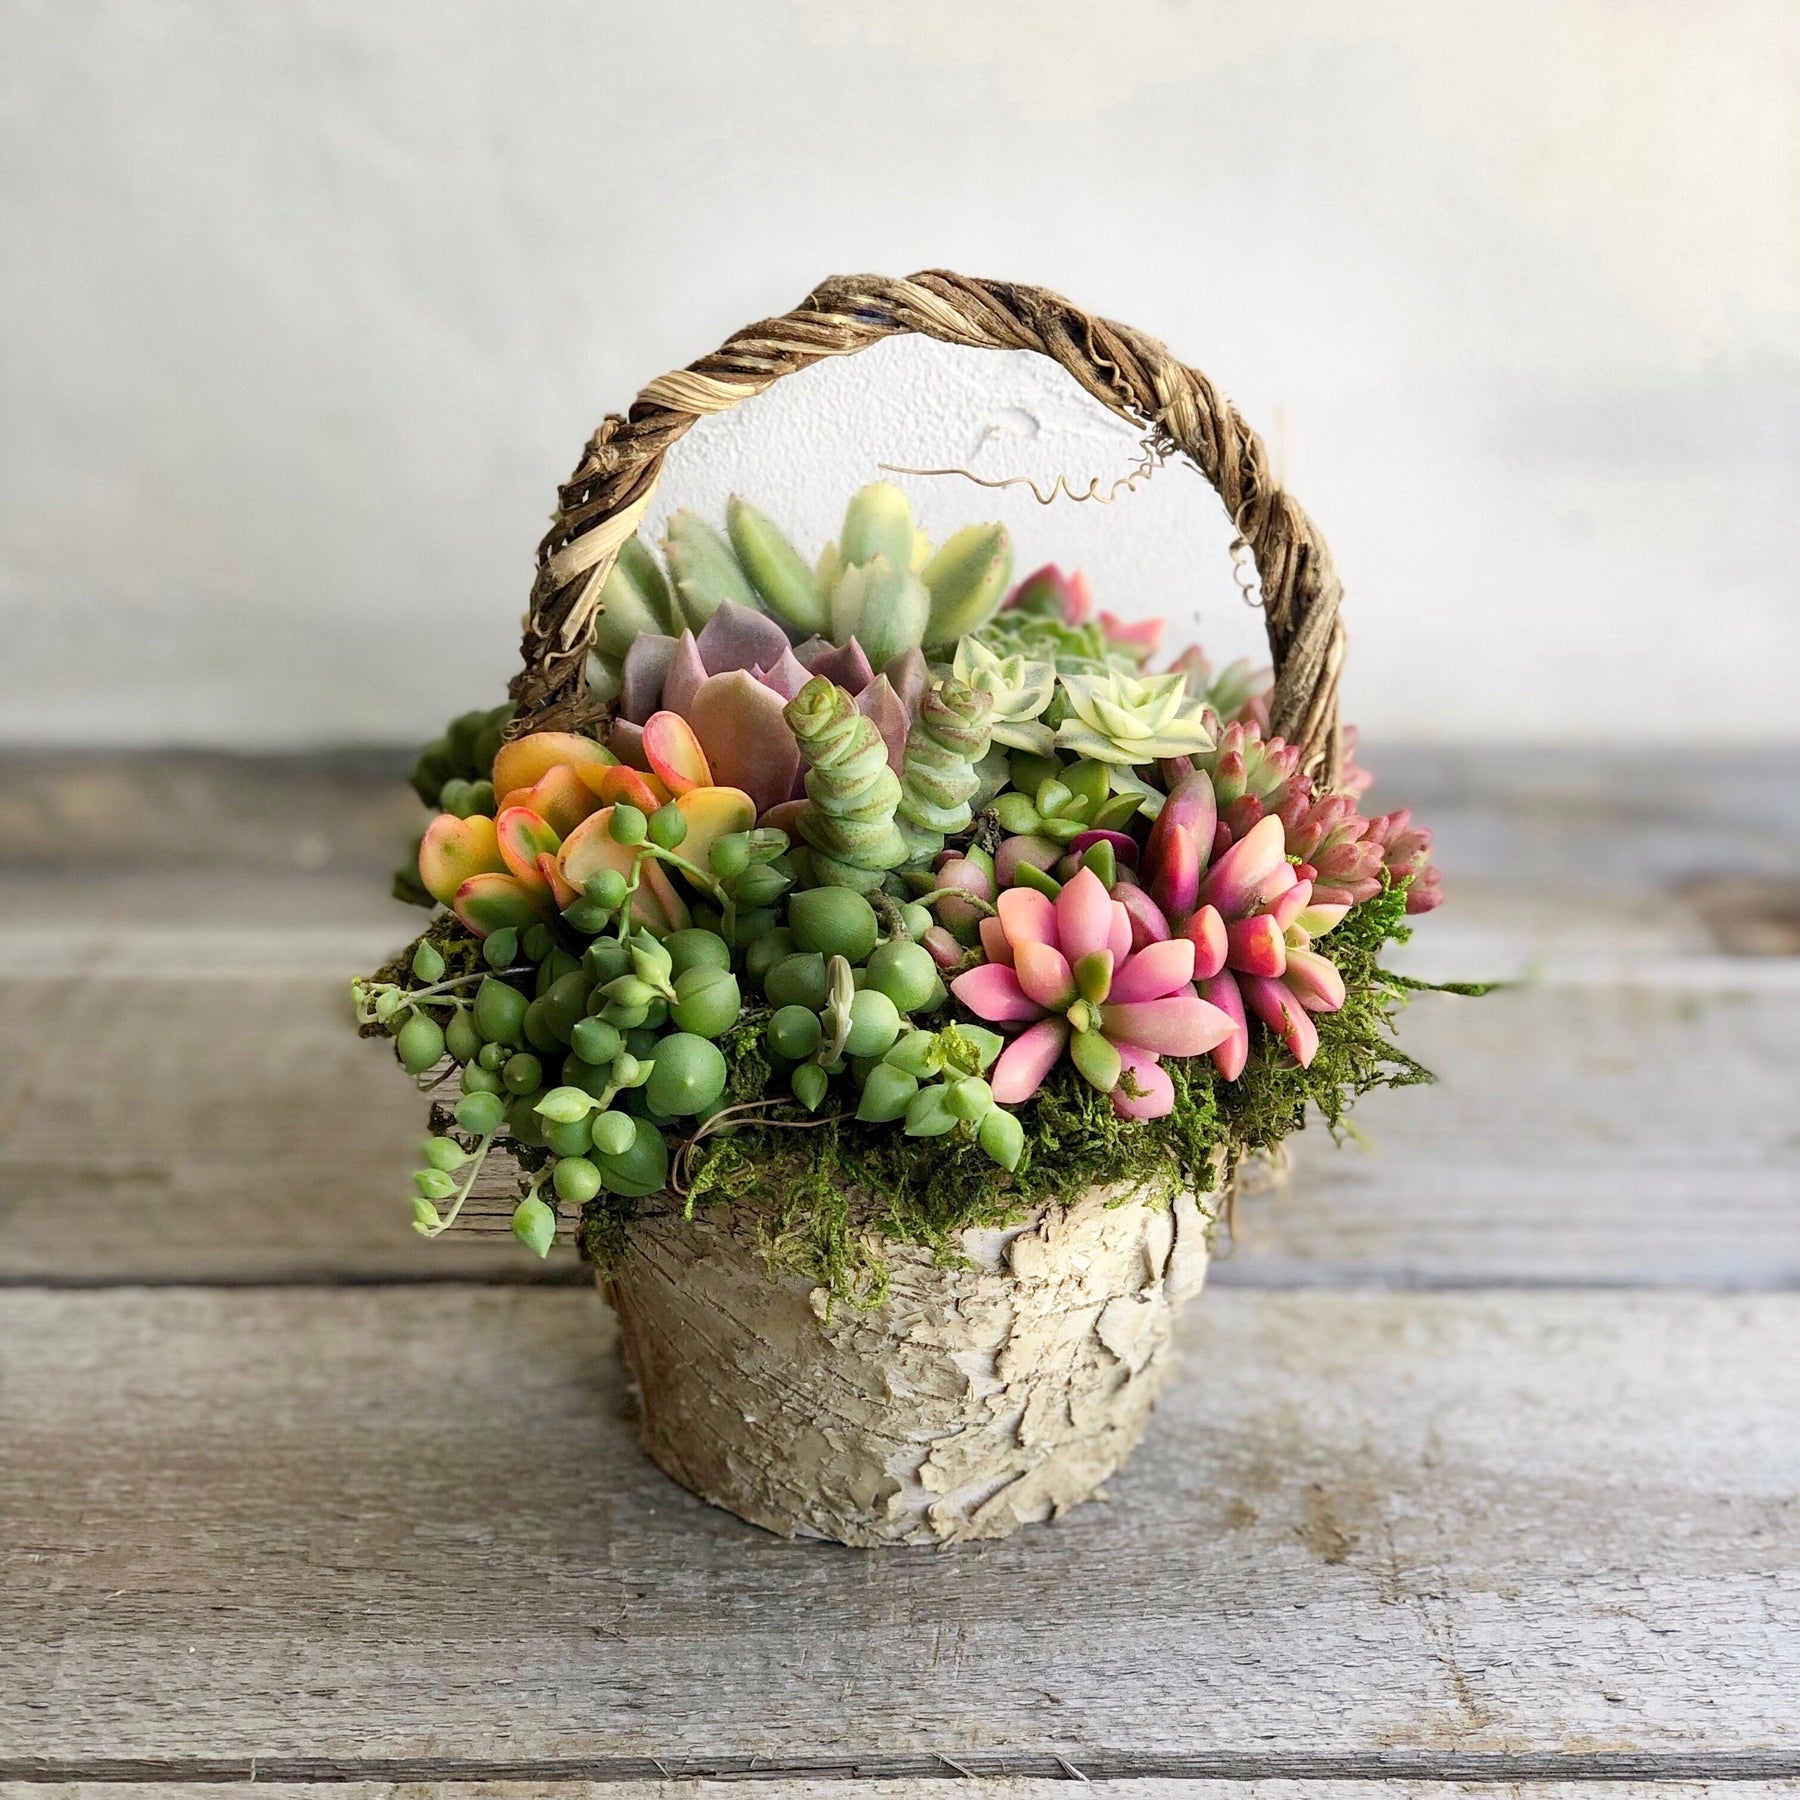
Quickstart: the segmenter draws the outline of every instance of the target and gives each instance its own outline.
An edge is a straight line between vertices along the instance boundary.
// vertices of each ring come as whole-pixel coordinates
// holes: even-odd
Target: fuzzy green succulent
[[[664,535],[667,575],[639,539],[628,540],[604,587],[589,669],[589,692],[606,701],[619,694],[624,658],[638,635],[676,639],[684,629],[697,633],[728,603],[768,614],[795,640],[822,639],[841,647],[855,641],[876,670],[912,650],[949,648],[993,616],[1006,594],[1012,567],[1011,539],[999,523],[964,526],[937,549],[916,523],[906,496],[890,483],[875,483],[852,496],[840,534],[810,566],[775,523],[740,495],[730,497],[724,534],[691,510],[672,514]]]

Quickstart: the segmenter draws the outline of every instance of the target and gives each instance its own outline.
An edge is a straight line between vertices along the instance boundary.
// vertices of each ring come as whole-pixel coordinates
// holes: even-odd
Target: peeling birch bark
[[[1158,1208],[1096,1188],[1071,1207],[1043,1207],[1020,1224],[959,1234],[967,1267],[938,1267],[920,1246],[883,1246],[891,1287],[873,1312],[828,1307],[826,1291],[764,1264],[754,1213],[722,1206],[685,1221],[677,1211],[634,1220],[625,1257],[601,1283],[618,1316],[622,1349],[641,1402],[641,1445],[664,1472],[702,1498],[784,1537],[820,1537],[858,1546],[930,1545],[1006,1536],[1088,1499],[1136,1446],[1172,1359],[1176,1311],[1203,1283],[1217,1194]]]

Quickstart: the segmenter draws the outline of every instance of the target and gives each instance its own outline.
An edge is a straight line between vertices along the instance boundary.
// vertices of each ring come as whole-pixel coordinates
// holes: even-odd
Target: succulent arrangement
[[[1365,1087],[1420,1078],[1386,1030],[1406,984],[1380,967],[1380,950],[1441,898],[1429,835],[1404,812],[1366,816],[1358,768],[1325,793],[1268,724],[1269,676],[1242,662],[1217,670],[1194,648],[1156,667],[1164,627],[1095,610],[1086,578],[1046,566],[1014,584],[1008,533],[977,523],[932,546],[898,488],[878,483],[851,498],[838,539],[809,562],[764,513],[734,497],[721,530],[692,512],[673,515],[660,557],[632,538],[606,582],[587,675],[594,722],[584,732],[531,731],[499,712],[465,715],[422,755],[414,783],[434,813],[395,891],[443,909],[400,961],[354,986],[358,1018],[423,1086],[453,1089],[415,1177],[414,1224],[432,1237],[453,1226],[490,1151],[508,1149],[521,1169],[513,1232],[541,1255],[564,1229],[598,1255],[645,1195],[770,1196],[772,1239],[815,1268],[841,1274],[843,1209],[858,1203],[889,1233],[928,1239],[1091,1179],[1127,1179],[1140,1190],[1216,1182],[1246,1150],[1272,1145],[1316,1104],[1332,1123]]]

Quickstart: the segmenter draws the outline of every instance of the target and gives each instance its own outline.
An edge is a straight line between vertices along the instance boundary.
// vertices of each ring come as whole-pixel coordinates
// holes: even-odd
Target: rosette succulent
[[[1165,759],[1196,755],[1211,748],[1213,740],[1200,703],[1189,698],[1180,672],[1144,677],[1113,668],[1096,675],[1064,673],[1060,681],[1069,712],[1056,728],[1056,746],[1079,756],[1130,770]]]
[[[685,629],[677,639],[651,634],[638,637],[625,656],[609,744],[624,760],[643,766],[642,731],[651,714],[667,709],[684,717],[723,780],[751,794],[761,813],[799,796],[802,768],[799,745],[785,719],[784,708],[815,675],[844,689],[880,734],[891,763],[898,769],[910,723],[929,678],[924,658],[915,648],[895,657],[877,674],[858,640],[837,647],[818,637],[793,646],[774,620],[739,603],[726,600],[697,634]]]
[[[1193,1057],[1206,1053],[1230,1033],[1231,1020],[1193,991],[1194,946],[1181,938],[1132,952],[1130,919],[1091,869],[1082,869],[1053,900],[1032,888],[1015,888],[1000,895],[996,917],[983,923],[981,935],[989,961],[955,978],[950,991],[973,1012],[990,1023],[1026,1026],[998,1058],[989,1081],[996,1101],[1011,1105],[1030,1099],[1066,1052],[1085,1081],[1108,1096],[1121,1117],[1144,1119],[1165,1116],[1174,1105],[1173,1087],[1158,1064],[1163,1055]]]
[[[991,737],[994,744],[1043,756],[1049,754],[1055,745],[1055,731],[1041,721],[1055,694],[1057,675],[1053,663],[1031,659],[1022,654],[1000,655],[971,635],[958,642],[952,667],[956,679],[988,696],[991,709]]]
[[[1129,673],[1140,671],[1160,640],[1164,622],[1152,619],[1128,626],[1109,611],[1094,617],[1090,585],[1084,573],[1068,574],[1048,564],[1020,582],[1006,600],[1000,612],[980,630],[981,641],[1000,656],[1021,655],[1033,661],[1048,662],[1061,673],[1092,674],[1116,667]]]

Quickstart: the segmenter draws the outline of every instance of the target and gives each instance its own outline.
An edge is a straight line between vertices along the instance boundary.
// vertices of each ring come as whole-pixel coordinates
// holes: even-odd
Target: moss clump
[[[1321,1046],[1311,1066],[1302,1070],[1265,1032],[1257,1031],[1249,1064],[1237,1082],[1220,1081],[1209,1058],[1167,1062],[1176,1104],[1166,1118],[1126,1121],[1064,1061],[1019,1112],[1026,1145],[1016,1171],[1005,1172],[965,1136],[911,1139],[891,1124],[867,1126],[846,1115],[813,1120],[796,1105],[750,1116],[697,1142],[687,1160],[686,1207],[738,1202],[756,1208],[770,1265],[795,1272],[856,1307],[877,1305],[887,1289],[882,1243],[921,1244],[948,1262],[960,1230],[1014,1222],[1041,1204],[1075,1196],[1097,1185],[1117,1185],[1156,1204],[1213,1187],[1249,1151],[1270,1149],[1305,1123],[1311,1105],[1335,1134],[1354,1099],[1374,1088],[1428,1082],[1431,1074],[1392,1043],[1394,1016],[1416,984],[1379,966],[1385,945],[1406,939],[1403,888],[1395,886],[1352,910],[1331,936],[1330,952],[1346,982],[1347,1004],[1337,1013],[1316,1016]],[[731,1104],[768,1100],[785,1082],[765,1050],[766,1008],[750,1007],[725,1041]],[[585,1208],[581,1246],[601,1264],[621,1253],[634,1202],[603,1196]]]

